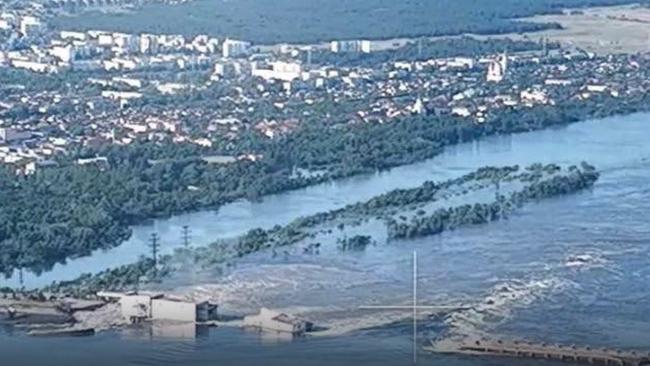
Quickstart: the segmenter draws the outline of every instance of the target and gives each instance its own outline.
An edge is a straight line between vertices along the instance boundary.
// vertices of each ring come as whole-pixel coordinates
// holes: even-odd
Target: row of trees
[[[554,175],[550,178],[537,181],[526,186],[521,190],[511,193],[508,198],[502,195],[498,196],[492,203],[477,203],[473,205],[468,204],[444,209],[439,209],[429,216],[421,216],[412,218],[410,222],[399,222],[393,219],[387,220],[388,234],[391,239],[403,239],[437,234],[464,226],[483,224],[499,220],[515,209],[530,201],[543,199],[577,192],[592,186],[599,176],[594,167],[583,162],[580,168],[574,166],[570,167],[566,173]]]
[[[217,241],[205,247],[190,247],[186,245],[172,255],[162,256],[156,255],[153,245],[151,256],[135,264],[107,271],[93,276],[87,275],[70,282],[56,283],[46,289],[50,291],[79,294],[79,290],[89,294],[102,289],[121,290],[135,288],[143,277],[151,281],[160,280],[189,265],[194,270],[208,270],[213,271],[223,265],[227,266],[231,260],[264,250],[272,250],[274,254],[280,248],[315,239],[318,233],[339,237],[336,242],[340,251],[360,251],[375,243],[369,235],[356,235],[349,237],[345,234],[350,217],[362,220],[378,216],[387,217],[392,210],[401,211],[412,208],[414,204],[426,204],[438,200],[438,193],[463,187],[469,190],[482,188],[481,184],[491,184],[496,180],[522,183],[533,182],[535,188],[529,188],[530,184],[521,193],[522,197],[516,195],[507,203],[502,196],[497,204],[472,207],[468,206],[452,210],[452,214],[475,224],[492,221],[500,216],[506,206],[509,211],[523,199],[541,198],[559,191],[566,193],[578,184],[573,180],[588,182],[598,176],[593,167],[585,165],[580,168],[571,168],[565,175],[566,179],[545,183],[542,178],[558,174],[559,167],[553,164],[545,165],[535,164],[523,169],[517,166],[493,167],[484,167],[460,177],[441,182],[425,182],[421,186],[410,189],[398,189],[362,202],[339,209],[299,218],[286,225],[268,229],[256,228],[237,238]],[[318,253],[321,243],[310,243],[302,250],[306,253]],[[338,230],[332,230],[332,224],[337,224]],[[185,244],[185,229],[181,238]]]

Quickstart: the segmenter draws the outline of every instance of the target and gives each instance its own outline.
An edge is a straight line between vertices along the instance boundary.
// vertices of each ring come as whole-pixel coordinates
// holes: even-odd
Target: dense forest
[[[52,20],[56,28],[68,30],[75,29],[80,30],[101,29],[135,33],[145,32],[162,33],[180,33],[190,36],[200,34],[243,39],[263,44],[290,43],[312,43],[340,39],[379,39],[450,35],[466,33],[489,34],[532,31],[560,27],[556,24],[546,24],[517,21],[511,19],[539,14],[557,13],[565,8],[638,3],[632,0],[407,0],[400,1],[384,0],[332,1],[328,0],[244,0],[233,1],[195,0],[188,3],[171,7],[163,4],[146,5],[140,10],[124,13],[83,12],[74,16],[58,17]]]
[[[264,195],[302,187],[319,182],[362,173],[369,173],[434,157],[445,146],[468,141],[489,135],[529,131],[591,118],[645,110],[650,103],[650,96],[622,99],[602,96],[593,98],[588,102],[569,101],[553,106],[540,106],[526,110],[505,109],[483,124],[448,116],[414,116],[392,123],[377,125],[369,124],[338,127],[318,123],[306,124],[299,130],[280,139],[268,140],[252,134],[241,140],[235,150],[253,151],[264,156],[261,161],[222,165],[209,164],[199,157],[204,151],[194,146],[178,145],[137,144],[129,146],[111,146],[79,152],[91,156],[96,154],[109,157],[109,168],[84,166],[63,162],[60,168],[43,170],[34,176],[18,177],[0,169],[0,272],[8,275],[16,268],[23,267],[36,272],[44,271],[67,258],[89,254],[92,250],[119,245],[129,235],[128,226],[152,218],[205,208],[216,208],[225,203],[241,198],[256,199]],[[309,177],[294,174],[295,167],[325,173]],[[151,159],[172,158],[153,165]]]
[[[393,239],[401,239],[432,235],[465,226],[484,224],[502,219],[516,208],[520,207],[528,201],[537,200],[574,193],[593,186],[599,176],[594,167],[583,162],[580,168],[573,166],[569,168],[568,174],[555,176],[551,179],[538,181],[526,186],[523,190],[513,192],[507,197],[501,195],[491,203],[485,203],[467,204],[459,206],[439,209],[429,216],[412,218],[410,222],[399,222],[393,219],[388,221],[388,229],[389,237]]]

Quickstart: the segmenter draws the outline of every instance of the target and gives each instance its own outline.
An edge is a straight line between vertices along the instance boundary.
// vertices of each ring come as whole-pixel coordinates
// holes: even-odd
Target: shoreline
[[[383,171],[389,171],[394,168],[401,166],[413,164],[432,159],[441,154],[445,148],[462,143],[477,141],[484,137],[495,136],[502,136],[507,134],[494,133],[490,134],[482,135],[480,137],[466,141],[461,141],[456,144],[443,146],[425,159],[413,161],[408,164],[391,166],[385,169],[377,170],[373,172],[365,172],[358,174],[343,175],[335,178],[325,177],[321,177],[317,178],[318,182],[311,184],[305,184],[294,189],[284,190],[263,195],[262,199],[266,197],[312,187],[321,184],[329,184],[348,179],[380,173]],[[556,123],[530,130],[518,130],[516,127],[514,131],[506,135],[509,135],[544,130],[546,129],[566,126],[575,123],[585,122],[591,120],[599,120],[612,117],[648,113],[650,112],[650,103],[645,103],[624,113],[616,112],[608,114],[599,114],[597,110],[587,118],[583,119]],[[217,210],[223,206],[246,198],[240,197],[218,206],[214,206],[195,209],[175,213],[171,215],[161,216],[153,218],[149,218],[141,222],[135,222],[128,225],[129,231],[134,226],[138,226],[147,221],[153,219],[168,219],[179,215],[196,213],[207,210]],[[94,274],[105,271],[118,268],[119,267],[111,267],[97,270]],[[119,247],[125,243],[125,240],[111,247],[108,250]],[[18,275],[19,270],[15,268],[13,278]],[[93,253],[106,250],[106,249],[97,248]],[[47,270],[39,276],[47,275]],[[52,280],[48,283],[58,282],[58,280]],[[32,290],[38,290],[37,287]],[[136,264],[132,262],[130,265]]]

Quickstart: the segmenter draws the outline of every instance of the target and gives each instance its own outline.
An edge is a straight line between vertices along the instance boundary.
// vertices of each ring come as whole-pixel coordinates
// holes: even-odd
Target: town
[[[441,0],[419,1],[349,0],[0,0],[0,352],[9,363],[25,365],[120,364],[362,365],[447,364],[486,366],[492,357],[509,357],[512,364],[540,361],[616,365],[649,365],[646,313],[649,277],[647,252],[650,148],[644,139],[650,112],[650,0]]]
[[[17,9],[5,4],[0,16],[0,68],[12,82],[2,84],[0,111],[0,161],[19,174],[31,175],[39,169],[56,167],[64,156],[79,148],[112,145],[127,145],[142,141],[193,144],[207,149],[228,144],[246,131],[252,131],[269,140],[289,134],[315,118],[331,125],[399,123],[402,117],[416,115],[446,115],[480,124],[487,123],[504,110],[523,110],[541,105],[554,106],[557,100],[588,101],[592,97],[626,98],[644,95],[648,90],[648,60],[642,55],[595,55],[579,49],[548,45],[546,41],[532,42],[532,50],[515,52],[505,49],[489,54],[431,58],[422,57],[422,39],[402,47],[415,48],[417,56],[412,58],[371,61],[374,54],[398,51],[376,47],[375,42],[367,40],[336,40],[322,45],[255,45],[247,41],[199,35],[191,39],[179,35],[161,34],[128,34],[97,30],[83,32],[74,30],[54,31],[47,24],[49,13],[34,3]],[[265,158],[256,151],[241,151],[235,156],[219,156],[215,161],[226,163]],[[105,163],[103,156],[76,156],[73,164]],[[345,62],[370,58],[371,62]]]

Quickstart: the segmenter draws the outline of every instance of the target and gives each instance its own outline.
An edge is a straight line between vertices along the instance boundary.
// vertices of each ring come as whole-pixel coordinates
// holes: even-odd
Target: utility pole
[[[154,268],[156,268],[158,263],[158,258],[159,244],[159,238],[158,234],[154,232],[154,233],[151,234],[150,241],[149,245],[152,251],[152,257],[154,264]]]
[[[24,277],[23,266],[24,248],[23,243],[24,242],[20,241],[19,248],[19,258],[18,262],[19,270],[19,283],[22,289],[23,286],[24,288]]]
[[[191,234],[188,225],[184,225],[182,228],[182,236],[183,244],[184,248],[188,249],[190,245],[191,238]]]

